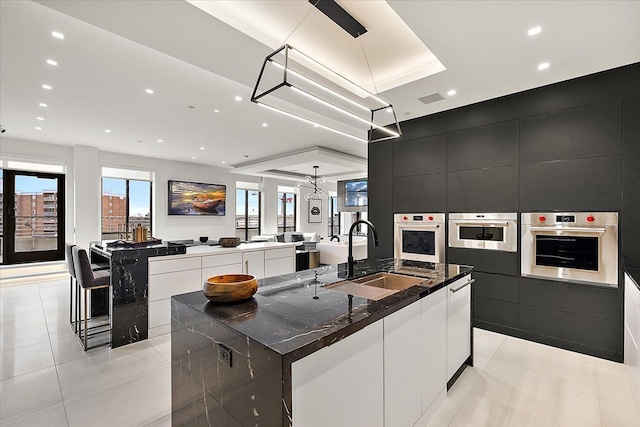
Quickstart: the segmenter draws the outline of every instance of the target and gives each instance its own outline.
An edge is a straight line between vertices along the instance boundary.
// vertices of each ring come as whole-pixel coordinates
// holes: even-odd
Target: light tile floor
[[[170,426],[170,336],[166,335],[116,349],[101,347],[85,352],[68,325],[68,280],[0,287],[0,426]],[[482,330],[475,330],[475,367],[466,369],[449,393],[446,401],[430,420],[420,420],[415,426],[430,427],[451,426],[532,427],[563,426],[640,427],[640,411],[634,401],[624,365],[550,347]]]

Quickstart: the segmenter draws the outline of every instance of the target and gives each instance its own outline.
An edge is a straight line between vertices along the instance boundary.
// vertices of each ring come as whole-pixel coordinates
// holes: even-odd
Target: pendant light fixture
[[[320,166],[313,166],[314,170],[314,176],[305,176],[304,181],[296,183],[296,188],[303,188],[312,189],[313,191],[309,193],[304,196],[305,200],[308,201],[314,199],[327,199],[329,196],[328,192],[318,186],[318,184],[322,184],[327,182],[327,179],[324,177],[317,177],[317,171]]]
[[[366,143],[375,142],[399,137],[401,132],[395,111],[392,105],[288,44],[286,43],[266,57],[252,94],[251,101],[268,109],[309,124],[316,128],[321,128]],[[367,30],[333,0],[308,0],[312,5],[340,26],[355,38],[366,36]],[[374,88],[375,84],[361,38],[360,41]],[[302,24],[308,13],[289,36]]]

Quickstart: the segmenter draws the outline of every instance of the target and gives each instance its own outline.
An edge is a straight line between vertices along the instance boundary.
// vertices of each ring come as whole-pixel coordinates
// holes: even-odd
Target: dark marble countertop
[[[640,268],[626,268],[625,266],[624,271],[629,275],[636,286],[640,291]]]
[[[449,264],[433,264],[409,265],[401,260],[384,259],[376,261],[366,261],[355,264],[354,275],[358,277],[378,272],[394,272],[426,278],[423,283],[398,292],[378,301],[370,300],[323,287],[325,285],[344,280],[346,276],[346,264],[333,265],[260,280],[258,292],[249,301],[228,305],[214,304],[208,301],[202,292],[194,292],[173,297],[174,302],[180,302],[203,314],[207,317],[283,355],[296,360],[349,335],[382,318],[438,290],[471,272],[474,267]]]

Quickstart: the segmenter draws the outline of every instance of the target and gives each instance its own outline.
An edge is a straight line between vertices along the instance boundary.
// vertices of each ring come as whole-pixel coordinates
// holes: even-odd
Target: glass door
[[[3,191],[2,216],[3,264],[11,264],[42,261],[64,260],[64,175],[48,173],[5,170],[2,171]]]

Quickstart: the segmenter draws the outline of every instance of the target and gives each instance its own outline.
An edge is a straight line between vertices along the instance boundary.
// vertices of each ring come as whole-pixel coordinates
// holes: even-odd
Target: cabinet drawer
[[[213,267],[234,264],[242,264],[242,253],[237,253],[227,254],[208,256],[202,256],[202,268]]]
[[[170,297],[165,299],[150,302],[148,306],[148,324],[149,328],[153,328],[164,325],[170,324],[171,320],[171,301]]]
[[[167,259],[160,260],[150,259],[149,262],[148,274],[152,275],[173,272],[196,269],[201,269],[201,257],[197,256],[198,257],[193,257],[173,259],[165,260]]]
[[[265,250],[265,259],[270,259],[288,257],[292,257],[293,255],[293,249],[292,247],[288,247],[286,248],[281,248],[275,249]]]
[[[295,270],[294,261],[293,257],[288,257],[284,258],[269,259],[265,260],[265,277],[271,277],[286,274],[293,273]]]
[[[154,275],[149,277],[148,294],[149,302],[169,298],[174,295],[190,292],[201,289],[201,269],[196,270],[192,270],[177,272]]]
[[[203,266],[202,273],[202,282],[206,281],[208,278],[219,275],[230,274],[243,274],[243,265],[239,261],[239,263],[227,265],[218,266],[205,268]]]

